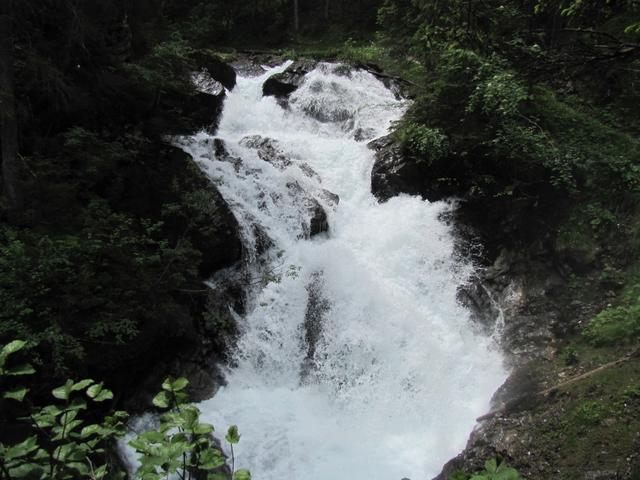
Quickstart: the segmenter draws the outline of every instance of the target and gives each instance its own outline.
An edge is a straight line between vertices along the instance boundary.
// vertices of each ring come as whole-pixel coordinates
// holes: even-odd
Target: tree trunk
[[[0,5],[0,137],[2,165],[3,190],[8,204],[9,210],[14,213],[20,212],[23,208],[23,195],[21,181],[21,169],[18,154],[18,130],[13,79],[13,36],[12,19],[10,13],[10,2],[3,0]]]
[[[297,33],[299,30],[299,0],[294,0],[294,28]]]
[[[325,20],[328,24],[329,20],[330,4],[330,0],[325,0],[324,17]]]

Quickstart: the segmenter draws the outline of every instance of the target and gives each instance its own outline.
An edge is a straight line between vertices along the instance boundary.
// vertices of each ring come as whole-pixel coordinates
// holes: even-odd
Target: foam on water
[[[407,107],[369,73],[323,64],[307,75],[304,84],[291,96],[289,109],[282,108],[273,97],[262,98],[261,86],[268,76],[285,68],[286,64],[255,78],[239,78],[234,91],[228,94],[217,137],[224,140],[231,155],[242,159],[239,165],[213,156],[210,135],[203,133],[181,140],[182,146],[214,180],[240,222],[250,265],[256,272],[280,271],[282,280],[259,286],[250,294],[250,312],[240,320],[241,333],[233,366],[226,373],[228,383],[213,398],[200,404],[204,420],[213,423],[219,433],[236,423],[242,434],[235,464],[250,468],[256,480],[376,480],[425,479],[437,474],[443,464],[462,449],[478,415],[486,411],[492,394],[506,377],[500,354],[489,339],[473,328],[468,311],[456,301],[457,288],[472,275],[472,266],[455,256],[452,229],[441,218],[454,207],[442,202],[430,203],[417,197],[400,196],[380,205],[371,193],[370,178],[374,157],[366,142],[354,140],[355,132],[371,139],[385,134]],[[282,170],[260,158],[255,149],[240,144],[250,134],[277,140],[277,147],[292,163]],[[305,205],[308,198],[315,198],[328,213],[329,232],[308,238],[309,209]],[[315,347],[310,355],[305,317],[312,289],[323,307],[316,313]],[[260,256],[254,249],[256,224],[272,239],[273,247]],[[340,196],[339,205],[332,204],[324,189]]]

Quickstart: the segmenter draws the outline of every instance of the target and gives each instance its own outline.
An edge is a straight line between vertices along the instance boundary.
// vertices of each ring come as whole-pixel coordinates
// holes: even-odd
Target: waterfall
[[[256,77],[239,77],[236,88],[228,94],[216,139],[204,131],[179,142],[216,184],[240,223],[251,275],[247,314],[239,319],[240,337],[226,374],[227,384],[212,398],[199,404],[204,419],[223,433],[230,424],[237,424],[243,437],[236,451],[236,464],[250,469],[258,480],[376,480],[425,479],[438,473],[443,464],[462,450],[478,416],[487,410],[492,394],[507,376],[494,341],[473,327],[469,312],[455,300],[458,287],[472,276],[473,266],[455,255],[453,229],[443,218],[455,205],[404,195],[379,204],[371,193],[370,178],[374,157],[366,142],[385,134],[408,106],[369,73],[330,64],[318,64],[284,106],[273,97],[262,97],[261,86],[270,75],[285,70],[287,63]]]

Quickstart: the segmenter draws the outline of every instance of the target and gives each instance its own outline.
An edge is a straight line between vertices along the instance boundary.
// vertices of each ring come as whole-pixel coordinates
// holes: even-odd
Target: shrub
[[[113,393],[102,385],[88,378],[77,382],[69,380],[51,392],[56,402],[30,412],[23,418],[29,421],[29,429],[23,440],[15,444],[7,445],[0,443],[0,477],[7,480],[28,478],[48,478],[57,480],[122,478],[126,475],[109,461],[108,449],[114,440],[125,435],[128,414],[121,410],[105,416],[97,415],[94,404],[113,399]],[[167,378],[162,384],[162,391],[153,398],[153,405],[165,411],[160,417],[159,429],[145,432],[132,439],[129,444],[140,454],[140,465],[134,477],[143,480],[158,480],[175,475],[182,480],[200,479],[215,480],[251,480],[249,470],[235,470],[233,447],[241,439],[236,426],[230,427],[225,438],[231,446],[231,469],[224,468],[227,460],[214,443],[212,425],[199,422],[200,411],[188,402],[186,391],[189,382],[184,378]],[[29,390],[13,380],[17,377],[33,374],[36,370],[28,363],[13,364],[11,357],[26,347],[26,341],[16,340],[0,347],[0,385],[3,391],[0,402],[23,403]]]
[[[591,321],[583,333],[587,340],[595,345],[609,345],[621,343],[628,343],[636,341],[640,338],[640,303],[629,306],[610,307],[602,311]]]
[[[485,462],[485,469],[473,475],[469,475],[463,472],[458,471],[448,478],[450,480],[519,480],[522,478],[516,470],[508,466],[504,460],[496,459],[491,459]]]
[[[409,146],[412,151],[425,156],[428,162],[441,159],[448,153],[449,147],[448,137],[439,129],[430,128],[424,125],[412,122],[403,124],[397,131],[396,135],[401,142]]]

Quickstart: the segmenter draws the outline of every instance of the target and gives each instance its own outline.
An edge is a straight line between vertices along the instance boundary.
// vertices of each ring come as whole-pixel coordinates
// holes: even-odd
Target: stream
[[[239,77],[236,88],[228,94],[215,138],[204,131],[178,142],[214,181],[240,223],[249,275],[247,314],[237,317],[241,333],[230,366],[225,368],[226,383],[213,398],[199,404],[204,421],[212,423],[220,434],[236,423],[243,437],[235,450],[237,467],[250,469],[256,480],[425,480],[438,474],[443,464],[463,449],[477,417],[487,411],[491,396],[508,375],[496,342],[474,325],[467,310],[456,300],[457,289],[474,275],[474,266],[456,254],[454,228],[445,220],[455,203],[425,201],[415,196],[402,195],[380,204],[371,193],[371,172],[375,156],[366,143],[385,134],[409,106],[369,73],[331,64],[319,64],[289,98],[286,108],[273,97],[262,97],[262,85],[268,77],[285,69],[288,63],[256,77]]]

